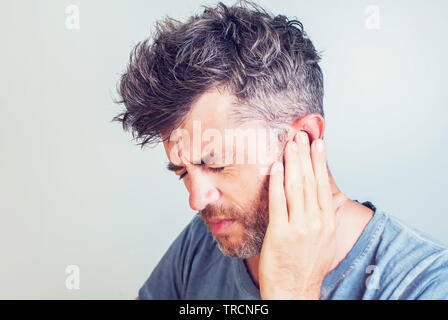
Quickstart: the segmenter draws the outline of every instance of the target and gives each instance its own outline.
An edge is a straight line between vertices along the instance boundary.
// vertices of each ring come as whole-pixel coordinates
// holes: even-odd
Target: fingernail
[[[296,143],[293,141],[290,142],[292,150],[294,151],[298,151],[298,147],[297,143]]]
[[[301,140],[303,143],[307,143],[308,141],[308,136],[306,132],[302,131],[301,130],[300,135]]]
[[[282,164],[278,161],[276,161],[272,166],[271,170],[271,174],[275,174],[276,173],[281,172],[282,168]]]
[[[316,150],[319,152],[323,152],[324,148],[324,145],[322,140],[321,139],[317,139],[319,140],[316,140]]]

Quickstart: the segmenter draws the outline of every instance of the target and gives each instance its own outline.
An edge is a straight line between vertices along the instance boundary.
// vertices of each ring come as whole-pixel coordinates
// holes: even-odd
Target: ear
[[[325,126],[325,121],[323,117],[319,114],[315,113],[311,113],[297,119],[292,125],[291,135],[292,139],[298,131],[302,131],[307,132],[310,143],[317,139],[322,139],[324,134]]]

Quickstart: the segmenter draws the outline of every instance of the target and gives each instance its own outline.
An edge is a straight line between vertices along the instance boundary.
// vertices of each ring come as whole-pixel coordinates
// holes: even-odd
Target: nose
[[[190,172],[190,184],[188,189],[189,193],[189,203],[191,208],[195,211],[199,211],[204,209],[207,205],[215,202],[219,200],[221,196],[221,193],[216,186],[212,178],[206,174],[202,172],[200,168],[193,171],[195,172]]]

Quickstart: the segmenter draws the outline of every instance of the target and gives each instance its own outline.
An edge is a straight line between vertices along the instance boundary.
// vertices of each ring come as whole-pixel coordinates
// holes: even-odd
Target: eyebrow
[[[202,160],[201,158],[201,163],[197,164],[193,164],[196,165],[201,166],[209,164],[212,164],[212,161],[219,157],[215,156],[207,155],[208,156],[204,156]],[[179,171],[185,168],[184,166],[179,166],[169,161],[166,167],[169,171],[173,171],[174,172]]]

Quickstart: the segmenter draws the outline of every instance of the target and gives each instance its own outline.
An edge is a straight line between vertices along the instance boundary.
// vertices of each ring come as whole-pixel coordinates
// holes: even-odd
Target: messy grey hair
[[[288,18],[283,15],[274,16],[253,2],[241,1],[229,7],[220,2],[214,7],[203,6],[204,10],[200,15],[194,15],[183,23],[168,17],[156,23],[156,30],[153,41],[149,38],[137,44],[132,51],[126,72],[121,76],[117,91],[122,98],[116,102],[124,104],[125,110],[113,119],[122,123],[124,130],[131,130],[134,137],[142,147],[147,144],[160,142],[179,126],[188,114],[194,101],[209,89],[224,87],[237,98],[238,103],[234,107],[232,116],[241,123],[249,121],[264,121],[268,127],[276,129],[284,128],[302,116],[311,113],[317,113],[324,117],[323,108],[323,75],[318,64],[320,57],[306,34],[300,21]]]

